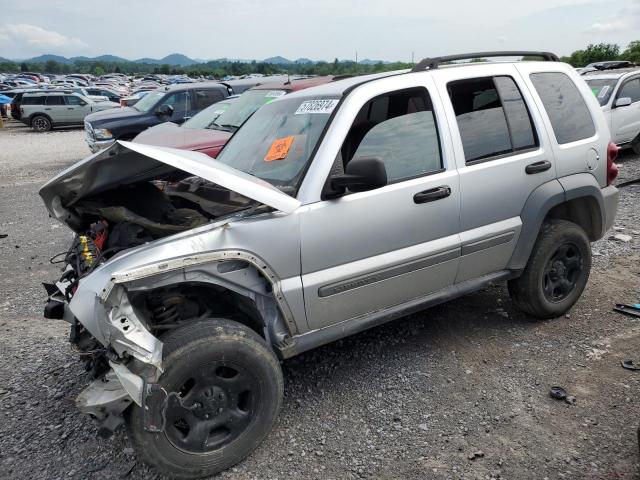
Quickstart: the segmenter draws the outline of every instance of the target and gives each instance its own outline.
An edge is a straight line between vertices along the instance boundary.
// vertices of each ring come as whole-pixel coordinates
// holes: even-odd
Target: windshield
[[[224,130],[234,132],[257,110],[262,106],[286,94],[285,90],[249,90],[242,94],[227,110],[220,114],[218,118],[208,128]]]
[[[338,103],[338,98],[296,97],[291,99],[287,98],[266,105],[258,110],[231,139],[216,159],[220,162],[269,182],[289,194],[294,193],[303,171],[329,119],[331,113]]]
[[[156,105],[158,101],[164,97],[165,93],[163,92],[152,92],[146,95],[132,107],[141,112],[147,112]]]
[[[184,128],[195,129],[202,129],[213,128],[214,121],[231,106],[232,102],[226,101],[222,101],[211,105],[195,115],[181,126]]]
[[[585,80],[598,100],[601,106],[607,104],[610,97],[618,80],[618,79],[595,78],[597,79],[591,79]]]

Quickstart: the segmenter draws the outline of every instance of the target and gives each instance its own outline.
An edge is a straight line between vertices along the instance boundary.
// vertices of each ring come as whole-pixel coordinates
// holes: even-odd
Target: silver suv
[[[22,99],[20,120],[38,132],[45,132],[57,127],[72,126],[82,126],[85,117],[90,113],[120,107],[117,103],[106,101],[97,102],[80,94],[69,91],[59,91],[24,93]]]
[[[260,108],[236,133],[215,161],[201,153],[122,142],[69,168],[42,187],[40,193],[50,213],[78,233],[64,257],[67,264],[60,282],[50,285],[45,317],[65,319],[71,324],[71,339],[97,379],[76,400],[79,409],[97,419],[105,436],[126,421],[133,442],[143,459],[170,477],[199,478],[230,467],[248,455],[266,437],[279,412],[284,392],[280,361],[313,348],[504,280],[515,303],[522,311],[536,318],[560,317],[578,300],[587,282],[591,265],[590,243],[602,237],[613,223],[617,206],[615,147],[597,100],[575,71],[548,52],[494,52],[423,60],[414,69],[347,79],[283,96]],[[442,65],[458,59],[498,56],[536,55],[548,61],[507,62]]]

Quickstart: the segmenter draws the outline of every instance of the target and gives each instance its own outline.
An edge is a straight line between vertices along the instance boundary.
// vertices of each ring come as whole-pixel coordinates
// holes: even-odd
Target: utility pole
[[[358,62],[358,53],[356,50],[355,55],[355,61],[357,65]]]
[[[414,64],[414,56],[415,52],[413,50],[411,53],[411,63]]]

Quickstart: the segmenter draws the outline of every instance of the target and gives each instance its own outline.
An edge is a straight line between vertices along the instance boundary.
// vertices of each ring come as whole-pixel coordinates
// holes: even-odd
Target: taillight
[[[615,162],[618,154],[618,147],[612,142],[610,142],[607,149],[607,186],[611,185],[616,178],[618,174],[618,167]]]

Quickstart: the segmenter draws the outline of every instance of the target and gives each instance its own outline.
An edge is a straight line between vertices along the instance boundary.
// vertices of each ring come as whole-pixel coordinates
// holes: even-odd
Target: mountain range
[[[122,57],[107,54],[94,57],[79,56],[67,58],[63,56],[51,54],[45,54],[31,58],[10,60],[0,57],[0,62],[7,61],[34,63],[45,63],[48,61],[53,61],[64,64],[73,64],[74,62],[91,61],[97,61],[114,63],[121,62],[129,62],[149,64],[165,64],[182,67],[211,62],[220,62],[227,61],[231,62],[250,63],[254,61],[274,64],[279,65],[302,64],[314,64],[319,62],[306,58],[299,58],[295,60],[291,60],[281,56],[270,57],[263,60],[234,59],[224,58],[206,60],[200,59],[193,59],[183,54],[178,53],[174,53],[161,58],[150,58],[146,57],[133,60],[126,59]],[[381,62],[378,60],[373,60],[365,59],[358,62],[362,64],[375,64]]]

